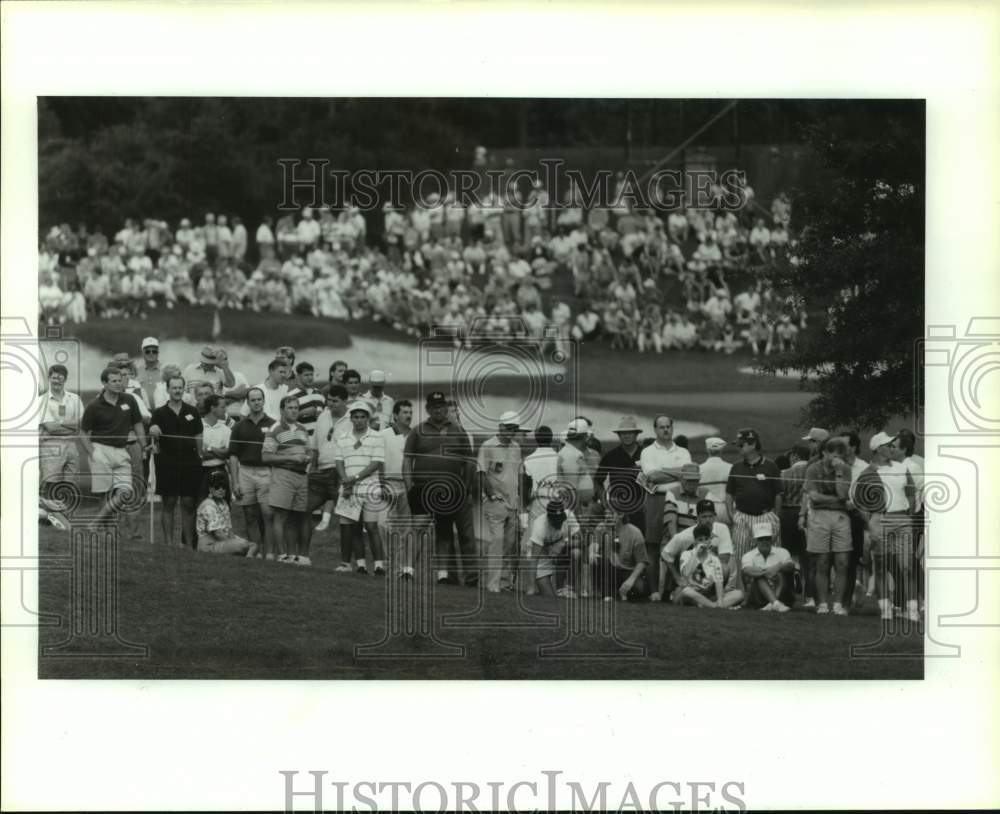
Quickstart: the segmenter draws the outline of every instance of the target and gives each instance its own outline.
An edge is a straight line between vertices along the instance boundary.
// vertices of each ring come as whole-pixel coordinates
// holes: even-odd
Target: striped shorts
[[[758,524],[767,523],[771,525],[773,537],[773,546],[781,546],[780,527],[780,521],[776,513],[772,511],[757,515],[746,514],[734,509],[733,522],[731,532],[733,547],[733,561],[739,563],[744,555],[756,546],[753,535],[753,526]]]

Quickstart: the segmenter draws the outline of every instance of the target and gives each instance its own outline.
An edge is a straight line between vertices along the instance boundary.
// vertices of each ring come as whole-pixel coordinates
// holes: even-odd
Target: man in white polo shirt
[[[656,436],[654,442],[643,449],[639,461],[641,471],[638,480],[647,492],[645,503],[645,537],[650,565],[650,585],[659,585],[659,557],[665,530],[665,500],[670,484],[679,481],[682,467],[692,461],[688,450],[673,442],[673,419],[663,413],[654,417],[653,428]]]
[[[752,532],[755,542],[755,547],[743,555],[740,565],[745,585],[746,602],[748,607],[757,608],[763,611],[786,612],[790,609],[782,597],[792,603],[794,595],[792,575],[795,569],[795,565],[787,548],[773,546],[773,529],[770,523],[754,525]]]
[[[368,533],[373,555],[375,575],[384,576],[386,572],[378,520],[384,504],[379,476],[384,466],[385,454],[384,438],[370,428],[371,406],[367,401],[359,400],[347,406],[353,429],[339,437],[336,455],[336,464],[341,484],[341,496],[337,506],[342,536],[353,537],[354,551],[357,573],[368,574],[362,532],[362,526]]]
[[[269,363],[267,378],[257,386],[263,391],[265,400],[264,411],[272,420],[277,421],[281,419],[281,401],[289,392],[287,381],[289,374],[288,360],[283,357],[277,357]],[[245,416],[249,414],[249,408],[245,402],[240,412]]]
[[[308,478],[307,518],[322,505],[323,511],[320,523],[313,530],[321,533],[328,528],[339,493],[340,484],[336,464],[336,455],[340,436],[351,431],[352,426],[347,410],[347,392],[339,383],[330,386],[325,398],[325,408],[316,419],[310,441],[313,456]],[[342,572],[351,572],[351,539],[341,536],[341,563],[335,570]]]
[[[84,409],[82,402],[78,395],[65,389],[65,383],[68,377],[68,370],[64,365],[55,364],[48,368],[49,391],[41,396],[39,420],[40,482],[42,497],[51,498],[55,484],[63,482],[73,482],[78,474],[80,467],[77,438]]]
[[[517,554],[516,535],[520,498],[521,456],[519,445],[513,440],[520,423],[516,413],[508,411],[500,416],[496,435],[484,441],[478,452],[477,463],[481,499],[483,554],[488,562],[485,575],[487,592],[498,593],[502,590],[512,591],[514,587],[514,567]]]
[[[709,498],[715,502],[718,522],[729,524],[730,520],[725,498],[726,487],[732,464],[722,459],[722,453],[728,443],[722,438],[713,436],[706,439],[705,443],[707,458],[700,466],[701,476],[700,485],[708,488]]]
[[[413,408],[410,400],[402,399],[393,404],[391,422],[378,432],[384,440],[385,459],[382,480],[388,503],[387,509],[381,513],[380,522],[383,532],[383,542],[389,547],[390,536],[387,521],[406,517],[410,515],[405,481],[403,475],[403,462],[406,439],[412,430]],[[387,552],[391,566],[401,579],[412,579],[416,562],[420,552],[406,543],[411,539],[409,535],[400,532],[397,545]],[[414,543],[419,538],[413,537]]]

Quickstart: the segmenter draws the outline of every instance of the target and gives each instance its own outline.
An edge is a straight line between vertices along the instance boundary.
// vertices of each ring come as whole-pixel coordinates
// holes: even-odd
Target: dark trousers
[[[780,517],[782,544],[791,554],[798,557],[804,586],[804,596],[815,600],[817,596],[815,580],[815,567],[807,550],[805,533],[798,528],[799,507],[783,507]]]
[[[591,566],[592,585],[594,590],[602,596],[616,596],[619,590],[632,573],[632,569],[616,567],[609,559],[603,557]],[[644,572],[636,581],[628,595],[628,601],[638,600],[647,597],[650,592],[647,580],[648,573]]]
[[[407,495],[412,515],[428,515],[433,518],[435,537],[434,553],[438,561],[435,571],[447,570],[449,580],[457,580],[459,572],[459,564],[455,549],[456,529],[463,567],[466,572],[466,580],[470,578],[467,564],[476,557],[476,547],[472,508],[465,495],[455,496],[451,510],[432,509],[424,498],[426,493],[434,488],[433,484],[419,483],[411,488]]]
[[[853,600],[858,573],[863,558],[864,542],[864,521],[858,513],[852,511],[849,516],[852,541],[852,550],[850,554],[842,602],[845,608],[850,607]]]

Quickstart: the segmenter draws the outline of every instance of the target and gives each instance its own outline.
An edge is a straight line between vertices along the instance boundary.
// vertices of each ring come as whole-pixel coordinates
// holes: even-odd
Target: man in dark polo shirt
[[[624,523],[634,526],[644,533],[645,527],[645,492],[636,480],[640,470],[638,462],[642,451],[638,438],[641,432],[636,417],[630,415],[622,417],[613,431],[618,435],[620,443],[602,457],[594,479],[596,492],[601,503],[611,512],[624,515]]]
[[[150,433],[153,440],[155,457],[156,493],[162,497],[161,527],[165,543],[172,546],[174,539],[174,521],[175,511],[179,504],[181,517],[181,545],[197,549],[196,518],[199,488],[201,483],[201,451],[203,424],[197,408],[183,400],[186,387],[184,377],[176,376],[167,380],[168,402],[152,412],[150,423]]]
[[[81,422],[81,441],[89,457],[93,492],[105,496],[94,523],[98,523],[112,516],[114,512],[124,510],[135,489],[133,478],[142,478],[141,473],[132,473],[131,458],[126,448],[129,434],[134,431],[141,449],[146,447],[146,438],[140,411],[135,398],[124,392],[125,380],[121,369],[108,367],[101,372],[102,392],[85,409]]]
[[[741,452],[742,460],[732,466],[726,488],[726,500],[732,522],[732,535],[735,562],[741,562],[742,557],[754,547],[753,526],[770,523],[774,531],[773,545],[780,546],[780,516],[783,487],[780,472],[776,464],[762,455],[760,438],[755,429],[748,428],[739,430],[735,444]]]
[[[426,401],[428,419],[417,426],[407,438],[404,448],[404,476],[412,515],[426,515],[432,518],[435,528],[435,554],[443,560],[450,558],[454,540],[453,526],[461,521],[461,514],[469,498],[472,473],[472,451],[468,433],[448,418],[448,400],[443,392],[435,391],[429,394]],[[438,568],[436,575],[438,583],[457,583],[457,573],[449,574],[448,568]],[[472,543],[461,534],[463,564],[475,555]]]
[[[258,556],[265,557],[271,550],[270,531],[273,514],[269,502],[270,467],[262,462],[262,453],[265,431],[276,422],[264,412],[265,394],[261,388],[255,386],[248,389],[246,399],[249,411],[234,427],[230,436],[229,455],[238,462],[238,475],[233,480],[233,495],[243,510],[248,538],[257,548]]]

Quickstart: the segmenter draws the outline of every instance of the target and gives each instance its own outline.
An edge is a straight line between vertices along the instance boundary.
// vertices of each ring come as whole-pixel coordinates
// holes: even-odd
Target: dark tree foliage
[[[925,162],[925,107],[922,101],[847,102],[835,107],[815,102],[813,120],[804,127],[804,135],[823,168],[807,188],[795,191],[793,223],[803,230],[796,253],[802,261],[797,267],[785,262],[774,270],[771,281],[779,293],[789,298],[803,298],[814,318],[794,352],[772,361],[764,369],[771,373],[796,369],[815,378],[808,384],[817,394],[804,410],[803,423],[834,427],[880,428],[894,415],[912,415],[916,409],[915,394],[922,391],[920,367],[915,364],[916,345],[924,326]]]

